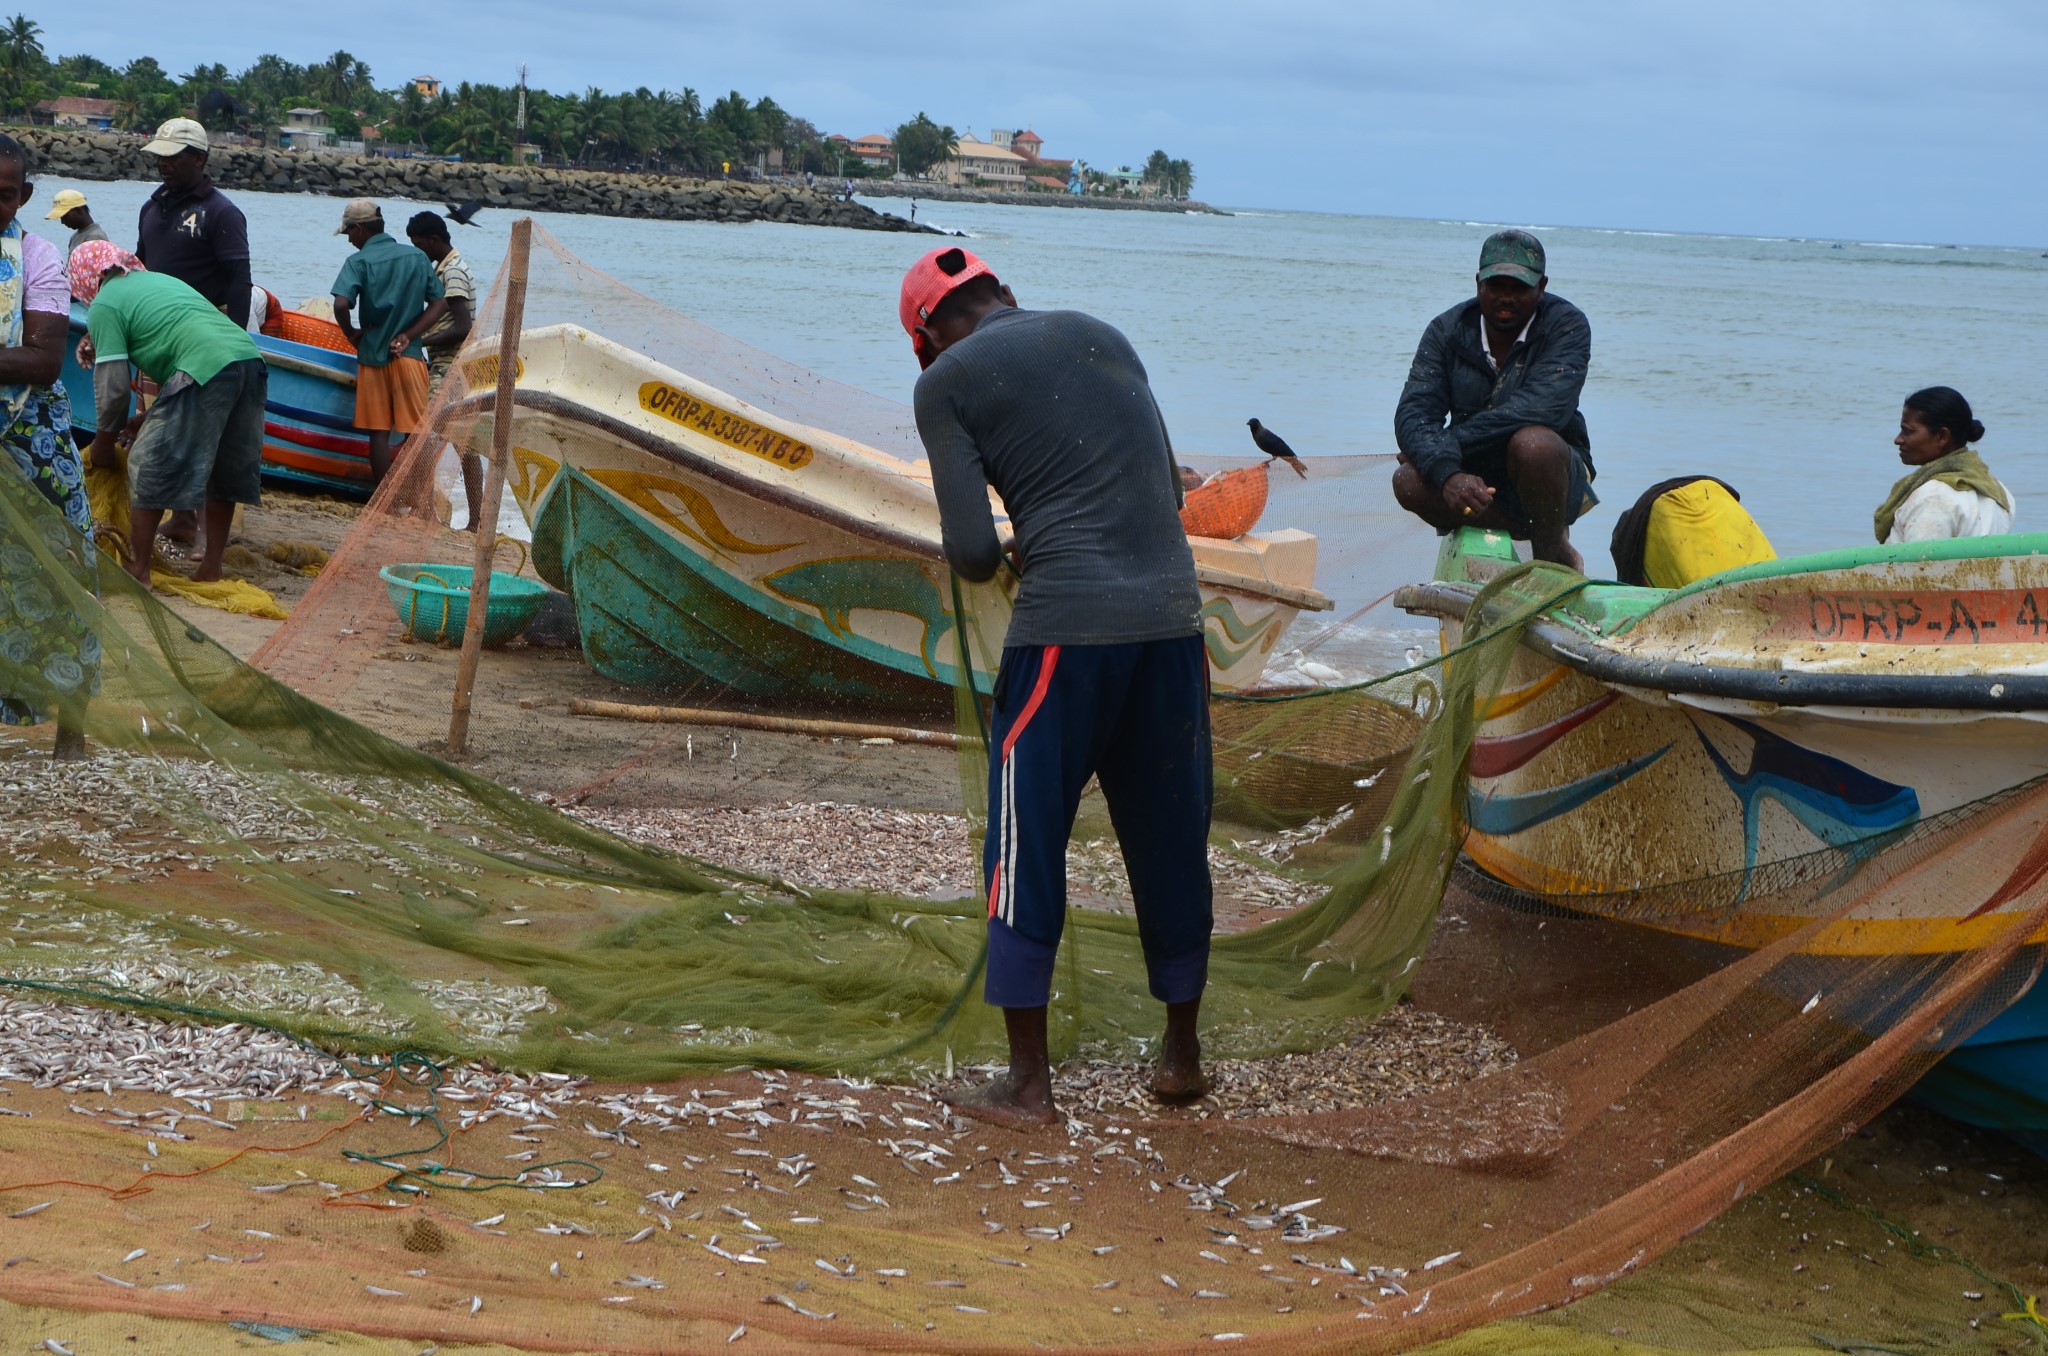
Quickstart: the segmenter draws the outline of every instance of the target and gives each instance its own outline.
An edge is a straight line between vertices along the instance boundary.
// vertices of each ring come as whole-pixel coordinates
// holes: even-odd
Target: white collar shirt
[[[1490,348],[1483,314],[1478,321],[1478,346],[1489,365],[1496,374],[1500,371],[1500,364],[1495,359]],[[1535,319],[1533,312],[1511,347],[1510,352],[1526,340]]]

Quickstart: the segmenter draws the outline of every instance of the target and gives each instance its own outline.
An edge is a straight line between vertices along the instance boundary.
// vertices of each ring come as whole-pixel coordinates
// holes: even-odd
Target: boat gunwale
[[[1541,655],[1610,686],[1792,706],[1912,710],[1935,709],[2016,712],[2048,711],[2048,674],[1966,675],[1944,674],[1850,674],[1750,668],[1679,659],[1648,659],[1607,648],[1595,637],[1546,616],[1531,621],[1523,632],[1523,643]],[[1463,622],[1479,589],[1478,585],[1438,581],[1404,587],[1395,594],[1395,604],[1409,612]],[[1715,579],[1728,583],[1727,573]]]
[[[513,403],[584,423],[659,458],[681,465],[726,487],[890,547],[944,564],[943,545],[930,538],[894,529],[747,473],[679,442],[560,393],[515,387]],[[1197,582],[1221,590],[1311,612],[1333,610],[1334,603],[1318,591],[1228,572],[1196,562]],[[486,414],[495,408],[496,390],[474,392],[442,408],[439,433],[445,436],[445,424],[456,415]]]
[[[2048,533],[2032,532],[1847,547],[1752,563],[1709,575],[1671,591],[1657,608],[1722,586],[1797,575],[1892,564],[1910,564],[1982,559],[2033,558],[2048,555]],[[1649,616],[1654,608],[1631,620],[1631,626]]]

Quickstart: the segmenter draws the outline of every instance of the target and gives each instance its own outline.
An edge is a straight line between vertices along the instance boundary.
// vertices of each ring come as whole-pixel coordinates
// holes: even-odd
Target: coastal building
[[[33,108],[34,120],[59,127],[78,128],[102,131],[109,130],[120,106],[117,101],[85,97],[68,96],[39,102]]]
[[[335,140],[335,133],[328,114],[323,108],[302,108],[288,109],[285,124],[280,130],[281,143],[286,147],[295,150],[327,150]]]
[[[435,77],[428,75],[417,75],[411,78],[410,82],[420,95],[428,99],[434,99],[439,97],[441,90],[441,82]]]
[[[872,167],[887,168],[894,163],[894,145],[889,138],[880,134],[871,134],[851,140],[847,145],[848,152],[855,158]]]
[[[1013,149],[1012,141],[1016,134],[1013,129],[992,129],[988,142],[1005,149]]]
[[[1029,128],[1013,134],[1007,147],[1029,162],[1036,162],[1040,160],[1040,152],[1044,144],[1043,138]]]
[[[1025,159],[1014,151],[988,143],[963,139],[953,144],[953,158],[934,168],[933,175],[939,182],[960,186],[1008,190],[1021,189],[1025,183]]]

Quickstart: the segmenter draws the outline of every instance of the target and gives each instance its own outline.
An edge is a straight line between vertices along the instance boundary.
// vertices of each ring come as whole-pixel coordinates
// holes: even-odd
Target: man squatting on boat
[[[1207,845],[1212,796],[1207,664],[1192,551],[1179,521],[1180,483],[1167,433],[1138,356],[1120,331],[1078,311],[1025,312],[985,262],[956,247],[924,255],[904,276],[898,313],[923,369],[913,399],[919,432],[930,459],[947,561],[965,580],[989,581],[1004,562],[987,492],[1000,494],[1016,534],[1011,552],[1021,577],[996,682],[990,740],[989,822],[983,857],[989,932],[985,1002],[1004,1009],[1011,1056],[1008,1073],[952,1101],[964,1113],[1008,1124],[1056,1122],[1047,1045],[1047,1002],[1066,909],[1066,845],[1085,783],[1098,776],[1127,864],[1152,996],[1167,1005],[1166,1033],[1151,1090],[1164,1101],[1191,1101],[1207,1092],[1196,1025],[1207,972],[1213,916]]]
[[[1582,311],[1548,291],[1544,249],[1536,237],[1522,230],[1502,230],[1482,244],[1476,298],[1459,303],[1430,322],[1418,347],[1394,417],[1400,460],[1392,481],[1398,503],[1442,532],[1465,526],[1491,528],[1529,541],[1535,558],[1582,569],[1582,557],[1569,541],[1569,525],[1597,503],[1587,427],[1578,405],[1590,362],[1590,325]]]

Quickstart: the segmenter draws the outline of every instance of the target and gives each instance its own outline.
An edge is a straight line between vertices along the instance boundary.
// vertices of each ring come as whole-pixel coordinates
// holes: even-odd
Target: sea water
[[[1902,470],[1891,445],[1903,396],[1928,384],[1960,388],[1989,430],[1979,449],[2018,498],[2017,527],[2048,531],[2048,261],[2039,249],[1948,243],[1697,235],[1518,221],[1505,201],[1499,223],[1243,210],[1227,216],[925,203],[919,221],[962,232],[1029,307],[1086,309],[1125,330],[1144,360],[1177,448],[1192,459],[1255,457],[1244,421],[1256,415],[1307,459],[1344,457],[1300,487],[1278,472],[1267,526],[1299,521],[1324,539],[1323,584],[1347,608],[1366,601],[1390,574],[1426,572],[1433,539],[1386,509],[1385,465],[1355,458],[1393,453],[1392,413],[1417,340],[1432,316],[1469,294],[1480,241],[1503,224],[1530,228],[1546,243],[1552,288],[1590,316],[1594,362],[1583,398],[1603,502],[1573,533],[1595,575],[1611,571],[1605,545],[1615,516],[1652,482],[1682,473],[1710,473],[1734,485],[1782,555],[1871,542],[1871,513]],[[828,377],[907,401],[918,372],[895,312],[899,277],[936,237],[768,224],[673,223],[536,213],[537,220],[592,266],[716,328]],[[342,203],[305,194],[233,193],[249,220],[256,279],[290,304],[327,292],[350,246],[334,233]],[[516,214],[485,210],[480,229],[450,229],[486,289]],[[149,184],[82,184],[110,235],[126,244]],[[65,182],[45,175],[24,220],[60,243],[67,233],[34,210]],[[386,200],[392,232],[423,205]],[[904,200],[886,199],[877,208],[907,214]]]

